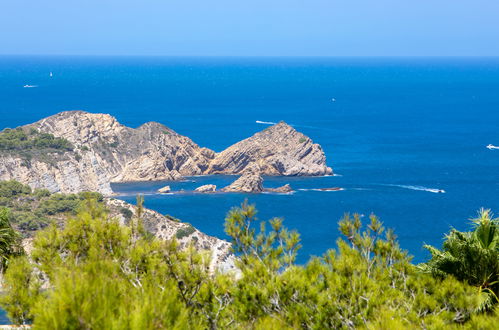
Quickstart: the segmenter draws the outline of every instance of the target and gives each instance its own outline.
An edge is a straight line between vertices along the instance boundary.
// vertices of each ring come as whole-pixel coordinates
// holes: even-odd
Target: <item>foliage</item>
[[[0,272],[3,272],[8,265],[9,261],[13,256],[17,256],[22,255],[23,249],[20,241],[20,237],[17,233],[12,227],[9,220],[9,209],[2,207],[0,209]]]
[[[195,228],[190,224],[187,224],[186,226],[179,229],[177,231],[175,235],[177,239],[181,239],[190,235],[194,233],[195,232]]]
[[[25,235],[30,235],[30,233],[45,227],[53,220],[60,222],[64,222],[67,214],[75,215],[80,206],[85,199],[94,199],[99,202],[103,202],[103,197],[100,193],[92,192],[84,192],[76,194],[70,194],[52,193],[46,189],[32,189],[27,185],[12,180],[10,181],[0,181],[0,206],[4,206],[10,209],[9,216],[9,220],[16,230],[20,230]]]
[[[51,134],[46,133],[42,133],[33,128],[29,130],[21,128],[11,129],[7,128],[0,132],[0,150],[7,151],[41,150],[60,152],[69,151],[73,150],[73,147],[69,141],[65,139],[55,137]]]
[[[436,276],[443,277],[451,275],[458,279],[478,288],[481,294],[482,300],[478,310],[489,310],[498,302],[499,288],[499,226],[498,219],[494,219],[490,210],[481,209],[478,217],[472,220],[475,226],[473,232],[461,232],[453,229],[445,238],[442,251],[430,246],[424,246],[432,253],[432,258],[427,263],[420,266],[423,271],[430,273]]]
[[[191,246],[181,250],[176,240],[162,241],[147,235],[142,226],[143,198],[138,196],[136,212],[127,225],[121,225],[117,219],[110,218],[102,205],[90,199],[82,203],[78,214],[61,229],[53,225],[39,232],[34,241],[31,262],[22,257],[14,259],[5,276],[5,292],[0,302],[14,322],[22,324],[32,319],[34,328],[67,329],[144,329],[181,328],[204,329],[231,328],[280,329],[295,328],[318,329],[341,328],[440,328],[456,326],[484,328],[497,324],[497,308],[489,314],[476,313],[480,301],[476,289],[450,276],[436,276],[418,271],[405,251],[400,248],[392,231],[386,230],[375,216],[371,216],[367,226],[363,225],[359,215],[345,215],[338,225],[344,238],[337,240],[337,249],[328,251],[324,256],[312,258],[306,265],[294,264],[300,245],[299,233],[285,229],[281,218],[258,223],[256,208],[246,203],[228,212],[225,229],[238,256],[237,271],[223,273],[210,271],[210,255]],[[47,278],[50,284],[47,290],[41,290],[41,278]]]
[[[28,195],[31,193],[31,189],[28,185],[24,185],[14,180],[9,180],[11,181],[0,181],[0,197],[11,198],[18,195]]]

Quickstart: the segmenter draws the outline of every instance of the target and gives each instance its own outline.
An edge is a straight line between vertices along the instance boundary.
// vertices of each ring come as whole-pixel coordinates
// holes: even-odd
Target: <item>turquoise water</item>
[[[133,201],[136,193],[146,193],[146,207],[181,218],[209,234],[224,238],[223,223],[227,211],[247,198],[258,207],[261,220],[276,216],[285,217],[285,224],[301,233],[303,247],[298,261],[305,262],[310,255],[319,255],[334,245],[338,237],[337,222],[345,212],[358,212],[367,216],[374,211],[388,227],[394,228],[402,246],[410,251],[418,262],[427,258],[422,243],[440,245],[443,234],[451,228],[466,229],[479,207],[491,208],[499,214],[499,151],[484,148],[489,143],[499,145],[499,59],[409,59],[245,58],[170,58],[0,57],[0,127],[11,127],[32,122],[60,111],[74,109],[110,113],[124,124],[135,127],[146,121],[160,121],[199,144],[219,151],[267,126],[255,121],[275,122],[284,120],[322,145],[330,165],[339,176],[318,178],[267,178],[266,185],[270,187],[289,183],[299,191],[290,195],[263,194],[259,195],[229,194],[197,195],[186,193],[175,195],[155,195],[154,190],[168,183],[175,190],[189,190],[208,182],[223,186],[235,178],[229,177],[190,177],[193,182],[120,184],[114,186],[124,200]],[[342,186],[345,191],[323,192],[306,189]],[[428,189],[443,189],[446,193],[435,193]],[[23,88],[24,84],[39,85],[35,88]]]

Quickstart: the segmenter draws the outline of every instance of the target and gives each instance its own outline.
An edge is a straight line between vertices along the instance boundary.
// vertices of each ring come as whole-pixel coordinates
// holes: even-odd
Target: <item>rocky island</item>
[[[35,188],[45,188],[52,192],[74,193],[84,191],[95,191],[107,195],[112,195],[111,183],[118,182],[165,180],[178,180],[185,176],[219,174],[241,174],[250,167],[255,166],[259,168],[259,175],[318,176],[332,174],[332,169],[326,165],[326,157],[321,147],[312,140],[285,123],[281,122],[229,147],[220,153],[199,146],[190,139],[175,132],[164,125],[154,122],[148,122],[137,128],[132,128],[122,125],[111,115],[90,113],[82,111],[65,111],[31,124],[14,129],[6,129],[0,133],[0,180],[16,180]],[[37,141],[41,139],[48,141],[41,150]],[[22,141],[32,141],[31,145]]]

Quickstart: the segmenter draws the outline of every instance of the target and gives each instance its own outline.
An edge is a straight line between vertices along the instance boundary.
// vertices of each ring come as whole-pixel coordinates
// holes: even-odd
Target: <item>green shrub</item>
[[[133,214],[133,212],[129,209],[125,207],[120,207],[119,212],[124,216],[126,220],[130,220],[132,218]]]
[[[36,214],[42,216],[50,215],[54,215],[60,213],[65,213],[67,212],[75,214],[77,210],[80,203],[80,199],[77,195],[71,194],[67,195],[58,193],[52,195],[47,199],[42,201],[39,205],[36,211]]]
[[[39,200],[45,197],[49,197],[51,194],[49,190],[47,189],[35,189],[35,191],[33,193],[34,196]]]
[[[195,228],[191,225],[189,224],[185,224],[188,226],[178,229],[175,235],[175,236],[177,239],[181,239],[190,235],[194,233],[195,232]]]
[[[74,150],[72,144],[67,140],[63,138],[58,138],[48,133],[42,133],[33,128],[26,130],[22,128],[10,129],[7,128],[0,132],[0,150],[11,151],[34,150],[58,151],[61,152]]]
[[[31,193],[31,188],[27,185],[22,184],[14,180],[9,180],[11,181],[0,181],[0,197],[5,197],[10,198],[19,195],[27,195]]]

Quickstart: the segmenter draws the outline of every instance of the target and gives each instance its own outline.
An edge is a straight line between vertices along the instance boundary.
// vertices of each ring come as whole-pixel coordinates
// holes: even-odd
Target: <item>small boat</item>
[[[331,99],[332,102],[336,102],[336,99],[334,98]]]
[[[36,85],[31,85],[27,84],[22,87],[24,88],[34,88],[39,86]]]
[[[488,150],[499,149],[499,146],[495,146],[491,144],[487,145],[486,148],[490,149]]]
[[[49,75],[51,77],[53,77],[53,73],[51,71]]]

